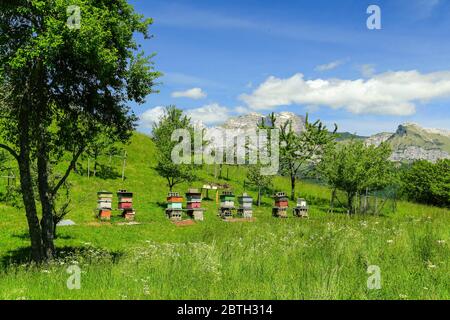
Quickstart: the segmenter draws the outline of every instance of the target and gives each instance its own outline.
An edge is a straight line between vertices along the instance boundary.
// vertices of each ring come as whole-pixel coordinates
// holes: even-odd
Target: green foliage
[[[391,148],[386,144],[382,144],[378,147],[372,146],[367,146],[363,141],[357,140],[352,140],[350,142],[328,149],[318,167],[318,171],[327,182],[331,188],[341,190],[347,193],[348,203],[348,208],[352,214],[355,212],[353,200],[357,194],[363,193],[368,189],[371,191],[381,190],[393,182],[394,177],[392,163],[388,160],[391,154]]]
[[[158,163],[156,167],[156,171],[167,180],[168,186],[171,192],[174,186],[186,181],[193,181],[195,178],[195,167],[191,164],[175,164],[172,160],[172,152],[174,148],[180,141],[172,141],[172,133],[178,129],[187,129],[191,134],[192,139],[194,135],[194,130],[190,118],[183,114],[183,111],[173,106],[169,106],[165,108],[165,113],[153,127],[152,134],[153,140],[158,149],[157,157],[158,159]]]
[[[295,192],[296,180],[302,169],[310,167],[318,163],[326,150],[335,144],[335,134],[337,130],[337,125],[332,134],[320,120],[310,123],[308,115],[306,115],[305,124],[305,129],[299,133],[295,132],[292,127],[292,121],[287,121],[283,124],[279,126],[280,134],[280,167],[281,173],[290,177],[291,183],[291,199],[295,201]],[[259,128],[276,129],[276,117],[273,112],[270,116],[270,124],[267,124],[263,121]]]
[[[273,178],[272,176],[262,175],[261,172],[262,166],[263,165],[259,164],[257,165],[253,165],[249,166],[247,173],[247,179],[250,185],[254,186],[257,188],[258,192],[257,205],[260,206],[261,204],[262,192],[266,192],[271,189],[271,188],[273,184],[272,182]]]
[[[441,160],[434,164],[427,161],[418,161],[413,163],[411,167],[403,171],[401,178],[403,185],[403,191],[410,200],[433,205],[444,206],[450,206],[450,160],[447,159]]]
[[[83,151],[98,144],[97,138],[106,132],[110,140],[125,142],[129,139],[136,125],[137,117],[131,112],[128,104],[130,100],[142,104],[148,95],[154,92],[155,81],[161,74],[153,69],[152,55],[144,55],[134,37],[137,32],[149,39],[149,27],[153,22],[136,13],[131,5],[125,0],[110,1],[82,0],[30,0],[28,1],[0,1],[0,109],[2,116],[0,120],[0,146],[15,156],[19,164],[22,193],[30,229],[33,259],[38,262],[51,258],[53,251],[52,208],[59,189],[65,182]],[[63,169],[60,181],[50,188],[51,165],[60,163],[67,153],[73,155],[69,165]],[[81,12],[80,28],[72,28],[67,25],[69,16],[67,10],[69,6],[78,6]],[[37,165],[38,196],[34,196],[31,169],[33,162]],[[42,218],[39,222],[36,201],[41,204]]]

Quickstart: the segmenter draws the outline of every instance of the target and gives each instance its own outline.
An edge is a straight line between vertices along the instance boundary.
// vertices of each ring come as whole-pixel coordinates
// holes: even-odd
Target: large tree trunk
[[[21,189],[28,224],[31,243],[31,257],[34,262],[39,263],[43,261],[43,248],[41,234],[41,230],[37,213],[32,181],[30,159],[29,123],[29,117],[28,110],[22,107],[19,111],[19,141],[20,149],[18,163],[20,175]]]
[[[44,254],[46,259],[52,259],[55,251],[54,242],[54,228],[52,208],[52,200],[53,202],[51,191],[48,180],[49,179],[48,175],[49,171],[48,166],[49,161],[46,137],[44,127],[42,131],[37,163],[38,165],[38,177],[39,193],[42,209],[42,218],[41,223]]]

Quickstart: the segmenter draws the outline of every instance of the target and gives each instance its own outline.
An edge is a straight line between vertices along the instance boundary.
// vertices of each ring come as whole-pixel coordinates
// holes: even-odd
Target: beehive
[[[273,197],[275,202],[272,211],[272,213],[274,217],[287,218],[288,214],[288,212],[287,214],[289,204],[288,202],[288,198],[284,192],[277,192]]]
[[[118,210],[122,210],[122,217],[123,217],[128,220],[134,220],[135,215],[135,211],[133,208],[133,193],[126,190],[120,190],[117,192],[118,202]]]
[[[189,216],[195,220],[199,220],[203,221],[204,217],[204,210],[201,206],[202,196],[201,192],[197,189],[189,189],[187,193],[186,192],[187,213]]]
[[[178,221],[182,219],[182,207],[183,197],[180,196],[179,193],[175,192],[170,192],[167,197],[167,203],[166,214],[170,220]]]
[[[244,193],[242,196],[238,197],[239,207],[238,211],[238,215],[244,218],[252,218],[253,214],[252,206],[253,204],[253,198]]]
[[[110,220],[111,216],[112,206],[112,199],[113,195],[111,192],[105,191],[99,191],[101,192],[97,192],[97,203],[98,217],[102,220]]]
[[[219,215],[224,219],[231,218],[233,215],[231,211],[235,209],[235,205],[234,203],[235,199],[235,195],[230,191],[223,191],[221,195],[220,196],[220,202]]]
[[[293,209],[294,216],[302,218],[306,218],[308,217],[308,213],[309,209],[306,200],[302,198],[298,198],[297,202],[297,206]]]

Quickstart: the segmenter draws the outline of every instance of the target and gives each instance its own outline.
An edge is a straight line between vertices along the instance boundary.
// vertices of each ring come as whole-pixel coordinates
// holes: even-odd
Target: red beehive
[[[193,202],[191,203],[187,203],[187,209],[194,209],[201,208],[201,203],[199,202]]]
[[[279,207],[281,208],[288,207],[288,201],[276,201],[275,203],[275,207]]]
[[[121,209],[132,209],[132,203],[130,202],[121,202],[118,204],[118,208]]]

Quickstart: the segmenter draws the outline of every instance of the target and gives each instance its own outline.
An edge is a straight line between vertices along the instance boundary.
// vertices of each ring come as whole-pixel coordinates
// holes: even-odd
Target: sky
[[[154,60],[156,69],[164,74],[157,88],[161,93],[150,95],[144,105],[131,105],[140,118],[139,131],[149,131],[153,121],[157,120],[167,105],[175,105],[184,110],[194,120],[212,126],[222,123],[229,118],[252,112],[267,114],[271,112],[289,111],[321,120],[329,126],[337,122],[340,131],[369,135],[381,132],[394,132],[400,123],[414,122],[426,127],[450,129],[450,0],[391,0],[385,1],[345,0],[337,1],[323,0],[305,1],[229,0],[225,1],[211,0],[174,1],[164,0],[130,0],[137,12],[155,20],[150,29],[153,38],[145,40],[138,36],[138,40],[146,54],[156,53]],[[381,29],[368,29],[367,23],[373,12],[367,13],[369,5],[377,5],[381,11]]]

